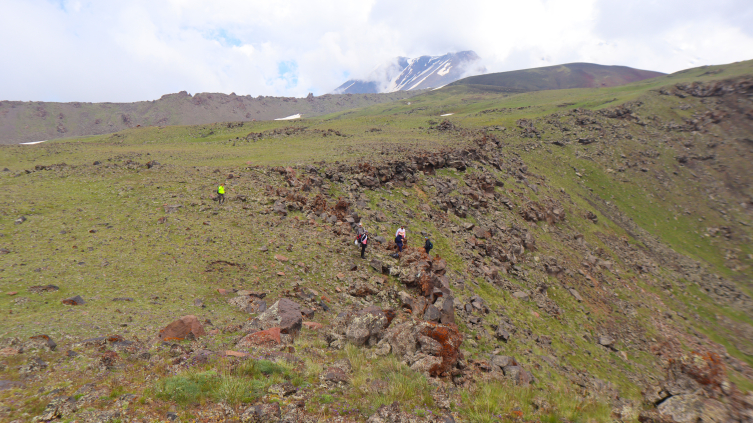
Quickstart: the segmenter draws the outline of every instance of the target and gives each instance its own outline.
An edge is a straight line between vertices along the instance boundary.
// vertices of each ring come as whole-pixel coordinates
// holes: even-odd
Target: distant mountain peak
[[[422,56],[415,58],[398,57],[377,67],[364,79],[350,79],[333,91],[337,94],[378,93],[424,89],[441,87],[457,80],[469,74],[478,74],[484,72],[484,68],[479,64],[480,58],[474,51],[463,51],[455,53],[450,53],[440,56]]]

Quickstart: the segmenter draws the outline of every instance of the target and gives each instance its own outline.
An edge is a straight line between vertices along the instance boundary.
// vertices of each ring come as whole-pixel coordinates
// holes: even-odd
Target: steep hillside
[[[465,74],[474,73],[483,73],[484,69],[478,63],[480,59],[474,51],[463,51],[456,53],[449,53],[442,56],[423,56],[411,59],[399,57],[394,60],[379,66],[365,79],[356,79],[347,81],[335,90],[334,93],[390,93],[398,91],[405,91],[418,90],[441,87],[459,79]]]
[[[190,125],[232,121],[243,122],[278,119],[297,114],[309,117],[407,98],[417,93],[350,95],[325,95],[317,97],[310,95],[305,98],[225,95],[220,93],[202,93],[191,95],[185,92],[163,95],[159,100],[130,103],[67,103],[0,101],[0,145],[73,137],[107,134],[130,128],[147,126]]]
[[[753,173],[753,62],[695,69],[614,88],[557,90],[510,94],[453,86],[400,101],[299,121],[135,128],[109,135],[26,146],[0,146],[2,202],[0,212],[0,308],[5,316],[0,342],[0,418],[10,421],[236,421],[591,422],[750,421],[753,410]],[[370,235],[365,260],[353,242],[360,222]],[[401,224],[407,228],[408,245],[397,259],[394,233]],[[219,205],[215,191],[225,182],[227,202]],[[425,235],[434,243],[429,255],[422,249]]]
[[[475,85],[501,87],[517,90],[520,92],[559,89],[613,87],[664,75],[663,73],[636,69],[624,66],[606,66],[588,63],[572,63],[562,65],[537,68],[472,76],[456,81],[451,85]]]

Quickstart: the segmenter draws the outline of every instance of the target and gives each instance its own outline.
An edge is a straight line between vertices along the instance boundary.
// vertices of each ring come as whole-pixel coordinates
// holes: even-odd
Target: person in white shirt
[[[395,236],[396,237],[400,235],[401,235],[403,239],[403,243],[407,243],[406,231],[403,225],[401,225],[401,227],[396,231]]]

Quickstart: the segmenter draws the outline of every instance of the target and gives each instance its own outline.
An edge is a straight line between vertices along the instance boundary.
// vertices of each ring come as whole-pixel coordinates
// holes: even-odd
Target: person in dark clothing
[[[365,260],[365,251],[367,247],[368,238],[368,234],[365,230],[363,233],[357,236],[357,241],[358,241],[361,248],[361,258]]]
[[[395,239],[395,243],[398,249],[398,252],[401,253],[403,248],[404,242],[404,238],[402,234],[398,234]]]
[[[433,245],[428,237],[425,237],[425,243],[424,248],[425,250],[427,255],[429,255],[430,251],[433,247]]]

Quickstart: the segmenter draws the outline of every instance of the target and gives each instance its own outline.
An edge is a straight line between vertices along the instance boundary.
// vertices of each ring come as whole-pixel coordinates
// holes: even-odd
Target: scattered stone
[[[58,345],[47,335],[36,335],[29,338],[32,342],[38,346],[49,349],[50,351],[54,351]]]
[[[583,299],[577,290],[573,288],[569,288],[568,291],[578,302],[583,302]]]
[[[287,262],[289,261],[288,257],[287,257],[283,255],[275,254],[277,255],[274,255],[275,260],[282,262]]]
[[[62,303],[66,305],[76,306],[85,304],[84,300],[81,296],[77,295],[73,297],[72,297],[62,300]]]
[[[115,351],[106,351],[100,358],[100,363],[104,368],[109,369],[113,369],[120,360],[120,358]]]
[[[323,326],[321,323],[306,321],[302,323],[302,325],[311,330],[318,330],[322,328]]]
[[[322,380],[336,384],[348,384],[351,380],[344,370],[339,367],[330,367],[321,375]]]
[[[287,397],[291,395],[296,393],[298,390],[292,383],[288,382],[283,382],[285,383],[276,384],[269,387],[269,392],[277,395],[282,398],[283,397]]]
[[[174,213],[178,211],[182,206],[183,205],[163,205],[165,213]]]
[[[25,386],[22,382],[6,380],[0,380],[0,391],[2,391],[12,389],[23,389],[26,387]]]
[[[43,422],[66,417],[76,412],[78,409],[76,405],[76,399],[71,396],[62,396],[53,399],[46,407],[42,414],[33,419],[34,422]]]
[[[20,216],[20,217],[16,219],[14,223],[17,225],[24,223],[28,219],[24,216]]]
[[[249,356],[249,354],[247,353],[234,351],[232,350],[226,350],[224,353],[225,356],[235,357],[242,358]]]
[[[186,315],[174,321],[160,331],[158,337],[164,341],[172,340],[195,339],[206,334],[202,325],[197,317],[193,315]]]
[[[48,364],[44,361],[37,357],[32,357],[25,365],[20,368],[21,373],[33,373],[47,368]]]
[[[241,414],[240,419],[242,423],[280,422],[281,416],[281,410],[278,402],[273,402],[272,403],[260,404],[254,405],[248,408]]]
[[[59,287],[54,285],[49,284],[51,285],[39,286],[33,286],[29,288],[29,292],[36,293],[42,293],[53,292],[59,290]]]
[[[113,298],[112,301],[117,302],[132,302],[135,300],[131,297],[115,297],[117,298]]]

